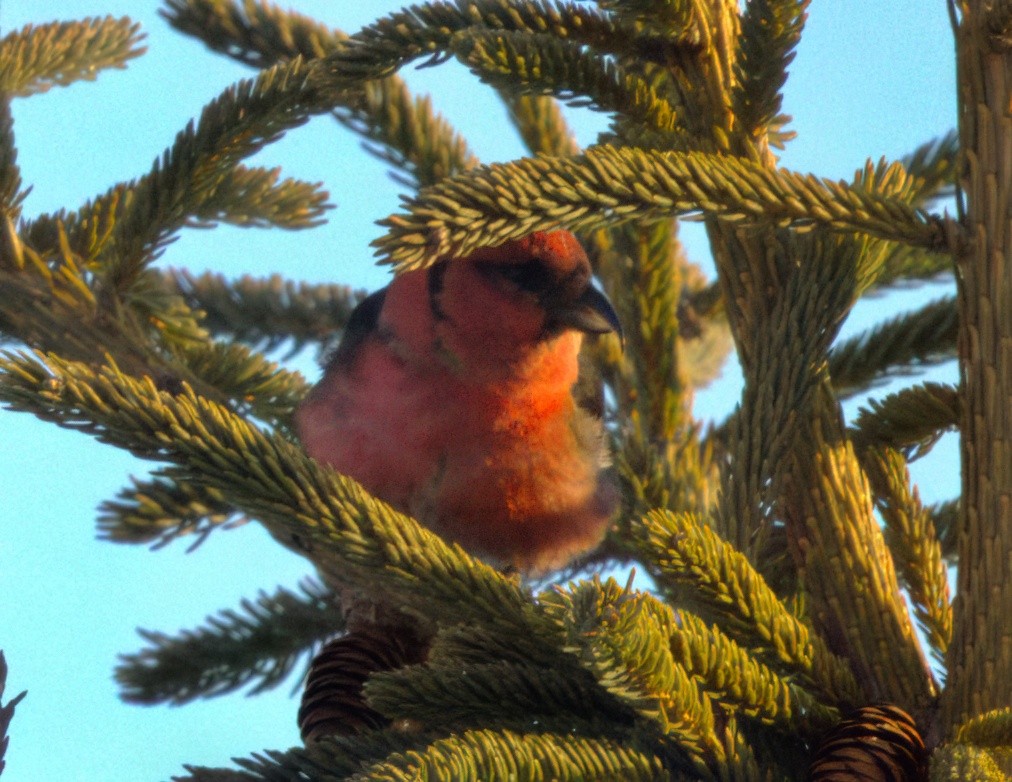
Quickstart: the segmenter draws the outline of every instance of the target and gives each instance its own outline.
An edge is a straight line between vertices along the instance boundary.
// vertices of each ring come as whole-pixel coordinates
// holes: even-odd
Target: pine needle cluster
[[[144,173],[73,209],[27,217],[8,102],[124,65],[143,51],[137,25],[113,18],[26,27],[0,40],[0,335],[9,349],[0,361],[0,398],[6,406],[90,435],[159,465],[100,508],[100,536],[121,543],[164,545],[189,534],[197,541],[251,520],[309,561],[323,579],[256,597],[177,635],[144,631],[145,649],[123,657],[115,676],[127,701],[172,703],[276,686],[344,625],[331,584],[358,586],[438,626],[427,662],[376,674],[365,684],[366,699],[393,725],[240,759],[236,768],[188,768],[187,780],[803,779],[825,736],[848,713],[882,702],[907,714],[932,755],[932,779],[992,778],[1012,743],[1009,709],[941,718],[938,705],[954,623],[947,567],[955,559],[955,504],[923,506],[907,466],[961,420],[959,389],[922,382],[877,400],[845,427],[840,402],[955,355],[959,323],[954,300],[936,301],[846,341],[838,328],[858,299],[883,287],[952,272],[952,254],[964,246],[960,225],[935,209],[953,191],[960,150],[955,133],[927,142],[901,161],[863,164],[850,182],[786,171],[773,154],[793,137],[782,104],[788,68],[804,28],[807,0],[597,0],[437,0],[407,8],[349,35],[260,0],[166,0],[163,15],[175,29],[258,71],[222,92]],[[390,166],[411,193],[375,245],[381,260],[404,272],[543,229],[570,228],[585,240],[599,279],[626,323],[627,345],[601,340],[587,348],[587,396],[598,400],[607,422],[625,501],[607,541],[563,583],[533,585],[494,570],[305,456],[291,434],[291,416],[308,384],[264,352],[331,344],[362,295],[343,286],[302,286],[279,278],[233,280],[156,268],[161,249],[185,226],[224,224],[304,229],[323,221],[329,202],[321,188],[242,161],[319,113],[330,115]],[[499,94],[531,156],[504,164],[482,165],[453,127],[395,75],[407,63],[437,64],[456,58]],[[706,431],[693,414],[693,396],[734,345],[745,379],[740,405],[728,419]],[[597,144],[580,150],[559,108],[560,102],[608,112],[612,122]],[[678,219],[702,220],[716,260],[713,281],[688,259],[679,240]],[[627,563],[651,576],[647,585],[587,573]],[[15,702],[0,708],[0,751]]]

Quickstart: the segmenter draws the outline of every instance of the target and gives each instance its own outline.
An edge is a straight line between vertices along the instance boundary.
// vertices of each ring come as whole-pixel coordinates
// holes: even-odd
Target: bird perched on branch
[[[570,232],[541,232],[397,276],[388,286],[365,299],[351,315],[342,342],[326,366],[324,377],[296,413],[297,430],[309,455],[356,479],[372,493],[490,564],[539,575],[562,566],[599,544],[617,505],[617,490],[607,471],[607,455],[601,422],[577,404],[573,394],[583,333],[620,332],[620,323],[608,299],[591,285],[591,268],[584,250]],[[369,654],[351,642],[361,627],[362,637],[375,635],[375,623],[386,621],[362,596],[345,596],[350,632],[333,647],[366,668]],[[300,720],[304,735],[321,735],[310,719],[311,702],[324,703],[307,691]],[[389,654],[375,654],[390,668]]]

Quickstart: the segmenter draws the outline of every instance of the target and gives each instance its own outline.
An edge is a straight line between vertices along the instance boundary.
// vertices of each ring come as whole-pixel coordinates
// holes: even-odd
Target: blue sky
[[[177,708],[130,706],[119,702],[111,675],[117,654],[140,648],[136,627],[173,632],[278,584],[292,586],[310,570],[304,561],[273,544],[255,524],[216,534],[190,555],[180,543],[157,552],[95,541],[95,508],[148,466],[80,434],[60,430],[24,415],[0,410],[0,472],[4,501],[0,508],[0,641],[10,667],[8,695],[29,689],[12,723],[5,782],[58,779],[155,780],[182,773],[182,764],[227,765],[230,757],[297,743],[291,683],[265,696],[246,698],[240,694]],[[124,71],[103,72],[98,79],[13,104],[23,178],[35,187],[25,204],[26,215],[78,205],[117,181],[143,174],[180,129],[228,84],[251,73],[173,32],[156,14],[159,3],[146,0],[1,0],[0,29],[4,34],[25,24],[109,14],[135,18],[147,31],[149,52]],[[953,48],[944,2],[848,0],[813,4],[806,34],[791,70],[785,106],[799,135],[782,158],[786,167],[846,178],[868,158],[896,158],[955,125]],[[374,267],[369,242],[381,232],[373,222],[396,210],[399,190],[380,163],[363,152],[356,138],[328,119],[317,119],[260,153],[254,162],[282,166],[286,175],[324,182],[337,206],[325,227],[303,232],[225,229],[187,232],[159,263],[233,275],[281,273],[295,279],[345,282],[373,289],[383,284],[388,272]],[[447,66],[403,73],[418,90],[432,92],[437,107],[455,123],[485,162],[515,158],[523,152],[491,95],[460,67]],[[292,8],[350,32],[403,3],[387,1],[292,0]],[[925,500],[946,499],[958,492],[958,463],[952,437],[916,467]],[[863,302],[845,327],[847,333],[947,290],[938,285]],[[734,369],[699,398],[699,413],[720,417],[732,409],[738,394]],[[604,120],[585,110],[571,114],[583,142],[590,143]],[[707,250],[697,230],[685,233],[691,257],[708,265]],[[934,378],[956,379],[952,366],[934,372]]]

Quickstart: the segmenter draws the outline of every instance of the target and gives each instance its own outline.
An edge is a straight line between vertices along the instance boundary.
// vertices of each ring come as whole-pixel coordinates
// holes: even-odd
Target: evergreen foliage
[[[238,760],[238,769],[188,768],[188,780],[803,779],[826,730],[877,702],[906,713],[932,751],[931,779],[993,779],[1012,746],[1009,709],[940,712],[943,682],[955,687],[963,669],[945,666],[961,638],[946,570],[967,532],[956,500],[933,508],[922,504],[907,465],[969,416],[960,388],[920,382],[875,400],[845,427],[839,402],[953,356],[967,337],[956,300],[940,300],[841,342],[837,330],[856,301],[883,288],[950,272],[954,254],[967,253],[966,225],[936,211],[965,162],[956,133],[928,141],[900,162],[865,163],[847,183],[781,169],[773,153],[793,137],[781,101],[809,0],[606,0],[579,4],[550,0],[458,0],[410,6],[350,36],[259,0],[166,0],[163,14],[173,27],[259,72],[224,90],[145,172],[76,208],[26,218],[8,102],[124,65],[142,52],[137,25],[109,18],[27,27],[0,40],[0,339],[0,398],[6,406],[87,434],[159,465],[100,508],[99,530],[110,541],[158,546],[188,534],[197,541],[251,519],[316,567],[322,581],[261,595],[177,635],[144,630],[145,649],[122,657],[115,676],[127,701],[181,703],[245,688],[254,693],[275,687],[344,625],[335,587],[356,586],[431,622],[437,628],[427,662],[373,675],[364,688],[367,700],[394,725]],[[234,280],[154,267],[162,249],[184,226],[226,224],[304,229],[323,221],[330,204],[321,188],[242,161],[319,113],[328,114],[362,140],[412,192],[376,244],[381,261],[407,271],[538,230],[562,227],[579,232],[629,335],[624,351],[604,338],[586,348],[585,392],[606,417],[625,503],[605,543],[563,582],[535,585],[489,567],[305,456],[291,433],[291,414],[308,389],[303,377],[262,355],[278,348],[329,347],[363,294],[338,285],[306,286],[277,278]],[[422,57],[431,66],[455,57],[498,92],[532,156],[503,164],[482,166],[456,131],[396,76],[397,69]],[[730,347],[729,332],[746,380],[740,405],[729,419],[706,433],[691,412],[694,390],[712,377]],[[555,101],[607,111],[613,120],[598,144],[580,150]],[[717,279],[708,281],[681,249],[676,219],[701,219],[713,249]],[[617,562],[634,563],[652,578],[647,586],[586,573]],[[991,35],[1009,35],[1008,3],[992,8]],[[0,707],[0,752],[15,703]],[[990,655],[1008,654],[998,627]],[[966,26],[969,5],[952,4]]]
[[[181,704],[196,698],[226,694],[249,684],[249,694],[256,694],[275,686],[289,675],[300,658],[309,655],[328,635],[343,628],[343,616],[335,606],[335,597],[331,591],[313,580],[308,580],[295,592],[280,588],[272,594],[261,593],[255,602],[243,599],[240,612],[225,610],[218,616],[208,617],[206,626],[190,631],[183,631],[176,639],[159,632],[139,631],[149,646],[140,652],[124,656],[116,672],[124,700],[148,704],[166,701],[175,704]]]
[[[4,704],[0,704],[0,774],[5,766],[4,756],[9,742],[7,732],[17,705],[27,693],[22,692]],[[0,696],[4,695],[7,673],[7,665],[2,653],[0,653]]]

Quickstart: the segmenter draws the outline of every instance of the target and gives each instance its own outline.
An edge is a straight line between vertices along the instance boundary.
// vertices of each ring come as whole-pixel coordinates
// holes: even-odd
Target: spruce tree
[[[1012,393],[1004,298],[1010,295],[1008,120],[1012,6],[1002,1],[950,0],[959,74],[960,127],[893,162],[867,163],[847,182],[781,169],[775,154],[793,135],[780,105],[793,52],[803,32],[807,0],[605,0],[578,4],[548,0],[457,0],[413,6],[349,35],[257,0],[166,0],[164,14],[176,29],[257,70],[206,107],[147,172],[71,210],[31,217],[20,213],[24,196],[7,102],[122,64],[139,53],[137,28],[128,20],[98,19],[25,28],[0,40],[0,85],[6,98],[0,124],[0,333],[15,346],[0,362],[0,401],[154,461],[157,469],[103,506],[102,529],[110,539],[158,542],[186,533],[211,534],[238,516],[253,518],[320,572],[299,591],[278,590],[182,635],[147,634],[148,648],[125,659],[115,675],[129,697],[154,703],[208,697],[246,684],[270,688],[343,626],[335,586],[382,592],[440,627],[426,663],[372,675],[365,695],[392,724],[239,760],[235,769],[189,768],[188,780],[417,779],[1003,779],[1012,755],[1012,476],[1007,400]],[[291,417],[308,384],[262,352],[282,344],[320,344],[340,333],[357,298],[348,288],[168,272],[154,262],[183,226],[220,222],[302,226],[321,220],[327,197],[318,188],[242,162],[287,131],[322,113],[364,137],[413,189],[377,244],[382,259],[402,272],[537,231],[563,227],[579,233],[626,327],[626,344],[603,338],[587,347],[584,393],[606,416],[623,505],[605,544],[552,584],[528,583],[489,567],[305,456],[291,432]],[[456,58],[498,91],[531,156],[482,167],[459,134],[396,76],[408,63]],[[959,294],[889,321],[853,340],[838,339],[840,325],[857,300],[891,285],[954,272]],[[956,427],[961,434],[963,493],[949,503],[925,507],[910,479],[908,464]],[[732,343],[745,380],[739,406],[725,422],[706,430],[693,415],[693,394]],[[839,403],[884,379],[959,353],[960,385],[919,382],[880,397],[846,425]],[[614,117],[597,144],[579,149],[556,101],[591,104]],[[717,274],[708,280],[682,250],[678,220],[703,222]],[[604,574],[614,564],[634,565],[651,580],[625,584]],[[13,700],[0,710],[0,737],[18,730]],[[938,205],[955,190],[954,215]]]

